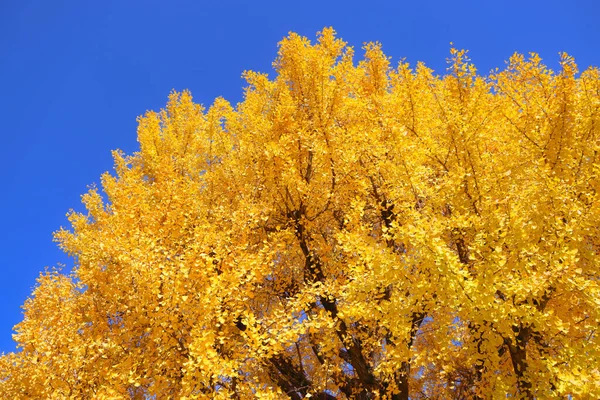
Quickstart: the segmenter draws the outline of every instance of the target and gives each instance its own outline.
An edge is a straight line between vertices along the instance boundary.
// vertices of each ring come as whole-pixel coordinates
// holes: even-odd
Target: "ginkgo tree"
[[[363,59],[355,63],[353,49],[325,28],[315,44],[293,32],[280,43],[274,77],[248,71],[244,100],[235,107],[218,98],[208,110],[193,102],[190,92],[172,93],[165,109],[139,118],[139,152],[129,155],[114,151],[115,173],[102,175],[101,192],[94,188],[82,197],[87,213],[69,213],[71,228],[58,230],[54,239],[76,262],[70,276],[51,270],[41,275],[14,335],[21,351],[0,357],[0,397],[8,399],[76,398],[375,399],[600,398],[600,261],[600,72],[596,67],[580,73],[572,57],[562,54],[558,73],[547,68],[536,54],[511,56],[505,69],[480,76],[464,51],[452,49],[446,75],[439,76],[422,64],[392,66],[378,43],[365,45]]]

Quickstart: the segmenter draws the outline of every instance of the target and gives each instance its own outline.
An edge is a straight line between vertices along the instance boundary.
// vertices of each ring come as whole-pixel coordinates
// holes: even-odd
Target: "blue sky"
[[[12,327],[22,319],[21,306],[30,293],[37,276],[47,266],[74,264],[52,243],[52,232],[67,224],[65,213],[72,208],[81,211],[80,197],[106,170],[112,170],[111,149],[136,152],[136,117],[148,110],[163,107],[171,90],[191,89],[196,101],[208,105],[219,95],[235,103],[240,101],[244,84],[240,74],[248,69],[271,73],[278,43],[290,30],[314,38],[316,32],[330,25],[357,50],[366,41],[379,41],[395,65],[402,57],[413,63],[421,61],[443,74],[451,40],[457,47],[469,49],[471,58],[481,73],[503,65],[513,52],[538,52],[552,68],[556,68],[560,50],[573,55],[581,68],[600,64],[600,2],[590,1],[402,1],[257,1],[59,1],[1,0],[0,5],[0,189],[0,208],[4,215],[0,231],[1,270],[0,289],[0,352],[13,351]]]

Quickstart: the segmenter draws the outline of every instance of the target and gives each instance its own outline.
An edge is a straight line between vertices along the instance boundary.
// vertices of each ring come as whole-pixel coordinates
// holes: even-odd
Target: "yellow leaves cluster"
[[[42,275],[16,332],[21,352],[0,357],[0,398],[307,398],[311,397],[446,398],[519,396],[543,398],[569,395],[599,397],[600,344],[596,330],[599,322],[600,172],[600,75],[596,68],[579,74],[573,58],[561,55],[561,72],[551,72],[537,55],[511,57],[506,70],[480,77],[465,51],[452,49],[447,75],[439,77],[421,63],[414,68],[403,61],[394,69],[378,43],[365,45],[365,58],[355,65],[353,50],[326,28],[315,44],[294,33],[280,43],[275,78],[247,71],[245,99],[234,108],[221,98],[207,110],[193,101],[190,92],[170,94],[166,109],[139,117],[139,153],[129,156],[114,151],[115,173],[102,175],[102,188],[82,196],[87,213],[69,213],[72,227],[55,233],[60,246],[77,259],[77,270],[69,277],[53,272]]]

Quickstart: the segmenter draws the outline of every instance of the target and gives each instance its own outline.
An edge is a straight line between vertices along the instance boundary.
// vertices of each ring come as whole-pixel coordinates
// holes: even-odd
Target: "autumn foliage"
[[[88,212],[68,214],[72,227],[56,232],[56,242],[77,261],[72,276],[50,271],[41,276],[15,332],[21,351],[0,357],[0,399],[131,399],[154,398],[376,399],[559,398],[600,398],[600,263],[600,71],[593,68],[579,74],[573,58],[562,54],[558,73],[546,68],[536,54],[512,56],[504,70],[479,76],[464,51],[452,49],[446,75],[439,76],[422,64],[412,67],[402,61],[395,69],[376,43],[365,45],[363,61],[353,62],[353,50],[326,28],[315,43],[293,33],[280,43],[275,77],[248,71],[244,100],[235,107],[220,98],[207,110],[193,102],[189,92],[171,94],[166,109],[139,117],[139,152],[128,156],[115,151],[115,173],[102,175],[102,193],[93,189],[82,198]]]

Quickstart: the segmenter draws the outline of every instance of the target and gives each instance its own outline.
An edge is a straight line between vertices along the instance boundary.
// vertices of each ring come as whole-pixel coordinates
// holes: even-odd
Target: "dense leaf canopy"
[[[139,117],[139,152],[129,156],[115,151],[115,174],[102,175],[102,192],[93,189],[83,197],[87,213],[70,213],[71,228],[55,233],[60,246],[77,261],[72,276],[50,271],[41,276],[15,334],[21,351],[0,357],[0,399],[77,398],[255,398],[385,399],[545,398],[566,396],[600,398],[600,287],[600,199],[600,72],[593,68],[580,74],[572,57],[561,55],[559,73],[547,69],[536,54],[512,56],[505,69],[481,77],[463,51],[452,49],[446,74],[440,77],[421,63],[413,67],[403,61],[394,69],[378,44],[366,44],[363,61],[353,62],[353,50],[326,28],[315,43],[293,33],[280,43],[275,77],[248,71],[245,99],[235,107],[220,98],[207,110],[193,102],[189,92],[171,94],[166,109]]]

